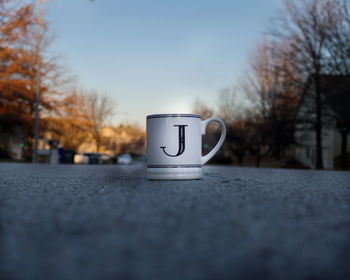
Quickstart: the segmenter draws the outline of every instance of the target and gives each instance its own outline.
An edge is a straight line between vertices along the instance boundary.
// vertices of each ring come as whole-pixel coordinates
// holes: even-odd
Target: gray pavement
[[[199,181],[188,181],[150,182],[146,180],[145,167],[138,164],[130,166],[96,166],[9,164],[2,163],[0,167],[0,279],[350,279],[350,172],[285,170],[205,166],[203,179]]]

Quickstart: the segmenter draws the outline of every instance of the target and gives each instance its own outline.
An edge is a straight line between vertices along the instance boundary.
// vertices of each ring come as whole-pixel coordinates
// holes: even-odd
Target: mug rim
[[[147,115],[147,119],[160,118],[177,117],[184,117],[197,118],[201,119],[201,115],[197,114],[183,114],[179,113],[181,114],[157,114]]]

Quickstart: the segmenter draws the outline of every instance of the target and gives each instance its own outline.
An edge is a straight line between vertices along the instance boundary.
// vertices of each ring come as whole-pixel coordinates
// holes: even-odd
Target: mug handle
[[[203,156],[202,157],[202,165],[203,165],[209,161],[216,153],[219,150],[223,143],[226,135],[226,128],[224,122],[220,119],[216,117],[212,117],[210,118],[205,120],[201,122],[201,131],[202,135],[205,135],[205,131],[207,126],[210,122],[215,122],[219,123],[220,126],[222,131],[221,134],[221,136],[217,144],[216,145],[207,155]]]

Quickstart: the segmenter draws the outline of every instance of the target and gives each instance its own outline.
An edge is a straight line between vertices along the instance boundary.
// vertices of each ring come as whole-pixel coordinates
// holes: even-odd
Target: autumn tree
[[[30,4],[24,5],[17,1],[0,1],[0,117],[2,130],[11,130],[15,125],[19,125],[25,128],[31,128],[33,120],[32,116],[33,110],[34,96],[33,85],[35,70],[33,66],[35,61],[30,44],[32,32],[31,31],[34,25],[33,6]]]
[[[34,118],[35,88],[35,77],[38,70],[37,66],[39,61],[41,67],[39,75],[41,79],[40,88],[40,112],[41,118],[53,111],[56,107],[61,86],[67,82],[66,76],[59,65],[57,58],[48,53],[49,46],[52,41],[48,35],[48,26],[46,21],[43,22],[44,33],[40,42],[42,51],[38,57],[35,47],[36,33],[36,23],[35,8],[33,3],[17,0],[2,0],[0,3],[0,130],[13,134],[13,129],[20,127],[27,137],[28,143],[32,142]],[[45,122],[40,122],[41,128],[45,127]]]
[[[55,116],[51,116],[44,119],[47,131],[52,133],[52,138],[58,140],[65,149],[78,151],[79,147],[89,138],[90,128],[89,119],[85,109],[84,110],[87,97],[76,89],[72,89],[57,105]]]
[[[52,133],[52,137],[58,140],[62,146],[66,149],[78,151],[79,147],[85,142],[93,141],[96,147],[96,151],[100,152],[101,147],[110,145],[109,140],[106,142],[101,132],[109,119],[115,113],[115,103],[107,95],[100,95],[94,91],[79,90],[74,88],[67,94],[64,97],[61,101],[57,103],[57,107],[54,115],[44,119],[48,131]]]

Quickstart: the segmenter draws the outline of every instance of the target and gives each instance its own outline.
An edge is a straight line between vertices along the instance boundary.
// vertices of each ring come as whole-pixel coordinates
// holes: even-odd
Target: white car
[[[74,163],[77,164],[88,164],[89,162],[89,157],[87,155],[81,154],[75,154],[74,159]]]
[[[123,154],[119,156],[118,159],[118,164],[127,164],[125,165],[131,164],[132,160],[132,158],[130,154]]]

